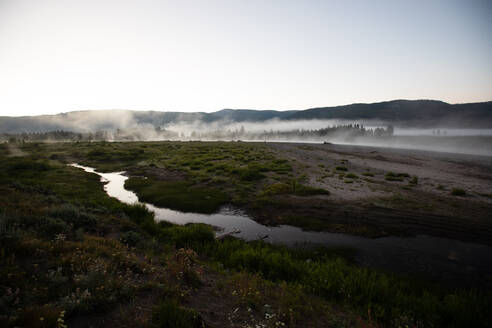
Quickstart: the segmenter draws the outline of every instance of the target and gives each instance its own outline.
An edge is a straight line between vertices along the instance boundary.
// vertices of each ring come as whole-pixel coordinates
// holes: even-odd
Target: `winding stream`
[[[219,213],[211,214],[185,213],[164,208],[159,208],[149,203],[142,203],[150,210],[154,212],[156,221],[167,221],[178,224],[195,223],[204,223],[221,228],[217,235],[232,233],[237,237],[247,240],[264,239],[269,242],[293,245],[312,243],[330,247],[348,247],[357,250],[356,260],[359,264],[394,271],[419,275],[451,285],[462,286],[492,287],[492,247],[480,244],[468,243],[450,239],[421,235],[414,237],[385,237],[373,239],[338,233],[304,231],[297,227],[282,225],[275,227],[270,227],[259,224],[240,211],[228,207],[222,208]],[[123,172],[103,173],[97,172],[92,168],[74,164],[70,165],[100,176],[107,194],[124,203],[131,204],[139,202],[138,197],[135,193],[124,188],[124,183],[128,179]]]

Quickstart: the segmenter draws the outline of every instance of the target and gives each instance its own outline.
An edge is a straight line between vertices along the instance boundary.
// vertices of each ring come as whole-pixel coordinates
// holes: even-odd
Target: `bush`
[[[20,314],[15,323],[15,326],[30,327],[60,327],[59,324],[60,323],[59,318],[64,316],[61,316],[60,309],[53,306],[47,305],[41,306],[37,305],[33,305],[21,310]]]
[[[264,195],[269,195],[286,194],[292,192],[292,186],[288,184],[284,183],[275,183],[268,186],[267,186],[263,192]]]
[[[50,216],[60,219],[71,225],[76,229],[82,228],[88,231],[93,231],[96,229],[98,222],[97,218],[93,215],[81,211],[81,210],[70,204],[67,204],[60,207],[58,207],[50,211]]]
[[[403,181],[404,178],[410,177],[409,174],[405,173],[399,173],[389,172],[385,174],[385,180],[392,181]]]
[[[69,225],[67,225],[64,221],[57,218],[45,217],[40,217],[39,224],[39,230],[45,234],[48,238],[52,239],[56,236],[60,234],[68,234],[71,230]]]
[[[204,326],[204,324],[198,313],[195,311],[181,307],[173,300],[166,299],[160,303],[160,304],[153,308],[152,315],[152,323],[153,327],[164,328],[193,328],[195,327],[200,328]]]
[[[215,239],[215,235],[211,227],[207,225],[203,224],[189,224],[185,226],[174,226],[166,229],[166,233],[170,235],[170,239],[176,248],[192,248],[197,249],[209,243],[213,243]]]
[[[17,161],[9,165],[7,169],[8,171],[13,173],[16,172],[42,172],[51,169],[51,166],[44,162],[39,162],[27,159],[17,159]]]
[[[260,180],[266,177],[265,176],[265,175],[261,173],[259,168],[253,167],[249,167],[247,168],[243,168],[238,171],[240,179],[244,181],[251,181]]]
[[[451,191],[451,195],[456,196],[466,196],[466,191],[464,189],[458,188],[453,188]]]
[[[327,190],[323,189],[304,185],[299,183],[296,179],[292,179],[289,184],[285,183],[275,183],[266,187],[261,196],[275,195],[284,194],[294,194],[299,196],[322,195],[328,195],[331,193]]]
[[[20,236],[21,230],[18,229],[18,221],[14,218],[8,217],[4,214],[0,212],[0,245],[4,246],[4,244],[7,249],[14,248],[18,241]]]
[[[99,148],[100,149],[94,149],[88,152],[87,154],[88,158],[93,159],[100,159],[101,157],[105,157],[106,153],[103,149]]]
[[[128,231],[124,233],[123,233],[121,237],[121,241],[129,246],[133,247],[137,246],[141,241],[142,243],[143,238],[141,234],[137,232],[133,231]]]

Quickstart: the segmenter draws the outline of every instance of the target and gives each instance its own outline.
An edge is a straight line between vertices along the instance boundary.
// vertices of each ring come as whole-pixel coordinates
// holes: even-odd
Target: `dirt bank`
[[[258,220],[265,223],[276,224],[288,223],[318,230],[341,231],[371,236],[380,236],[390,234],[427,234],[469,241],[489,243],[492,238],[492,157],[372,147],[322,144],[268,143],[278,157],[291,160],[297,175],[303,176],[307,184],[329,190],[331,194],[327,196],[306,197],[280,196],[276,198],[274,204],[251,210]]]

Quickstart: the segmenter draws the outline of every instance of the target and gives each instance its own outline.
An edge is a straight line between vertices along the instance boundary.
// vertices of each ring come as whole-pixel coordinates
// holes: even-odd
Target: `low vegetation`
[[[183,146],[178,143],[146,143],[108,145],[104,144],[63,145],[27,144],[21,149],[29,155],[22,157],[0,157],[0,319],[5,327],[123,326],[158,327],[202,327],[214,322],[217,326],[236,325],[271,327],[339,326],[442,327],[486,327],[491,320],[492,295],[487,291],[450,289],[411,278],[357,266],[353,263],[351,250],[338,249],[295,249],[259,242],[247,242],[230,237],[217,240],[211,227],[202,224],[181,226],[155,221],[153,214],[142,205],[125,205],[107,196],[97,176],[66,165],[73,160],[105,170],[137,169],[150,174],[148,179],[131,178],[127,185],[153,201],[171,199],[174,206],[195,211],[204,199],[215,205],[205,209],[211,212],[226,201],[239,202],[252,195],[257,199],[287,195],[302,197],[309,195],[326,196],[327,191],[306,185],[301,177],[289,177],[286,173],[292,171],[288,162],[271,157],[261,146],[231,146],[231,155],[207,148],[199,143],[192,145],[187,156],[173,158],[171,149]],[[183,184],[180,179],[165,179],[152,170],[165,164],[186,175],[188,184]],[[198,163],[191,159],[213,154],[215,159]],[[252,165],[245,169],[262,175],[237,169],[242,160]],[[218,183],[212,178],[223,178],[223,195],[217,190]],[[320,222],[306,216],[305,221],[315,229]],[[233,191],[231,185],[239,182],[239,187]]]
[[[188,183],[182,182],[152,181],[148,179],[136,178],[129,178],[125,184],[126,188],[137,192],[141,200],[155,205],[185,212],[191,212],[212,213],[217,211],[220,207],[229,201],[227,195],[220,191],[213,188],[194,187]]]
[[[466,194],[467,194],[465,190],[460,188],[453,188],[451,191],[451,195],[456,196],[466,196]]]
[[[385,174],[385,180],[390,181],[402,181],[405,179],[403,178],[408,178],[411,176],[407,173],[399,173],[389,172]]]

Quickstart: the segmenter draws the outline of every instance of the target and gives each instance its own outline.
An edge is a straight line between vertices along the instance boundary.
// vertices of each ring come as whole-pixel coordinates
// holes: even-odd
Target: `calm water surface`
[[[151,204],[139,202],[137,195],[133,192],[125,189],[124,184],[128,178],[123,172],[103,173],[97,172],[92,168],[74,164],[70,165],[83,169],[87,172],[98,174],[108,195],[128,204],[141,203],[154,213],[156,221],[166,221],[178,224],[195,223],[205,223],[219,228],[217,235],[232,233],[237,237],[247,240],[264,239],[269,242],[296,245],[318,244],[329,247],[348,247],[357,250],[356,259],[360,264],[399,272],[403,272],[420,275],[452,285],[492,287],[492,247],[480,244],[468,243],[450,239],[421,235],[414,237],[386,237],[373,239],[338,233],[318,232],[309,232],[293,226],[282,225],[275,227],[270,227],[259,224],[240,211],[229,207],[223,207],[219,213],[211,214],[186,213],[163,208],[159,208]]]

